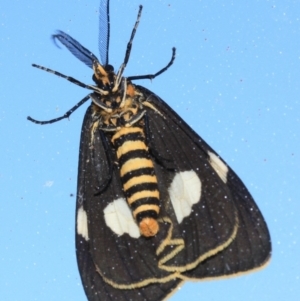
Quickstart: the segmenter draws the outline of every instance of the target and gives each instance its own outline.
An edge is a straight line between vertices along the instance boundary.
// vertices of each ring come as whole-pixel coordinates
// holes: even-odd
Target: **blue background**
[[[269,226],[273,245],[272,260],[264,270],[228,280],[206,281],[185,284],[170,300],[299,300],[300,288],[299,215],[300,207],[299,178],[300,54],[300,2],[288,0],[253,1],[225,0],[193,1],[111,0],[111,26],[110,63],[118,69],[123,60],[125,50],[136,16],[139,4],[144,4],[144,9],[125,76],[152,73],[157,71],[169,61],[172,47],[177,46],[176,62],[168,71],[152,81],[139,82],[159,95],[179,113],[227,162],[239,175],[252,193]],[[86,95],[88,91],[50,74],[31,67],[31,63],[41,64],[91,84],[91,70],[75,58],[65,49],[56,49],[49,37],[57,29],[65,30],[98,56],[98,0],[88,1],[69,0],[59,1],[1,1],[0,96],[1,102],[0,119],[1,155],[0,178],[0,300],[11,301],[86,300],[77,268],[74,243],[75,201],[79,136],[86,105],[74,113],[71,118],[49,126],[38,126],[26,120],[27,115],[44,120],[60,116]]]

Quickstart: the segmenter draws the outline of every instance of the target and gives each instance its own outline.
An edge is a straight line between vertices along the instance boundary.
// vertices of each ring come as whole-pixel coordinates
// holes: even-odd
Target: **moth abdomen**
[[[143,129],[139,127],[123,127],[115,133],[111,140],[116,150],[116,153],[120,168],[120,175],[122,182],[125,195],[128,203],[132,211],[133,216],[139,225],[140,231],[144,236],[149,237],[154,236],[159,230],[157,219],[159,212],[159,193],[156,174],[155,176],[154,166],[145,142],[145,135]]]

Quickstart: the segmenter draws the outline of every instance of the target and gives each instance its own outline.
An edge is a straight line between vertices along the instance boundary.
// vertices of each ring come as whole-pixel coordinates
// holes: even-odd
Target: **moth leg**
[[[167,70],[173,63],[175,59],[176,50],[174,46],[172,49],[172,55],[171,59],[167,65],[159,71],[154,74],[143,75],[137,76],[131,76],[126,79],[130,80],[134,80],[149,79],[151,80],[158,76]]]
[[[79,102],[62,116],[57,118],[46,121],[39,121],[30,117],[29,115],[27,118],[28,120],[34,123],[43,125],[45,124],[49,124],[57,122],[65,118],[69,118],[69,116],[83,104],[90,98],[90,94],[86,96]]]
[[[108,174],[106,179],[96,188],[97,190],[97,191],[94,195],[94,196],[98,196],[99,195],[104,191],[106,190],[112,179],[113,171],[113,162],[111,154],[112,154],[111,148],[103,131],[99,129],[102,144],[104,148],[106,156],[108,167]]]
[[[159,153],[155,148],[151,139],[152,136],[149,124],[149,119],[147,114],[145,114],[144,117],[144,125],[145,131],[146,143],[149,147],[149,151],[151,155],[155,158],[155,161],[166,169],[172,171],[173,171],[176,169],[174,163],[172,159],[169,159],[162,156]]]

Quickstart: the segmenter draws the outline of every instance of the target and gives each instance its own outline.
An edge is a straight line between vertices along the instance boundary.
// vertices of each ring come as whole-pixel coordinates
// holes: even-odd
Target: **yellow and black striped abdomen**
[[[115,147],[118,160],[120,167],[120,174],[127,201],[139,226],[141,232],[145,237],[154,236],[158,231],[159,227],[157,221],[159,210],[159,194],[157,182],[157,178],[155,174],[153,163],[150,157],[148,149],[145,143],[145,136],[143,130],[138,127],[123,127],[113,135],[112,142]]]

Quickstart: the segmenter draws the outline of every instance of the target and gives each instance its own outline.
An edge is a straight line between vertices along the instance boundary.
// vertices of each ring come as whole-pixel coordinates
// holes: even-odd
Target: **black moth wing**
[[[183,121],[177,113],[155,94],[143,87],[135,86],[139,91],[143,93],[147,101],[153,105],[165,118],[153,110],[147,108],[152,145],[158,153],[167,158],[172,159],[178,171],[193,169],[197,173],[202,183],[201,199],[198,205],[194,205],[192,214],[185,218],[186,224],[182,223],[179,227],[183,231],[191,232],[195,227],[201,231],[193,237],[194,247],[199,248],[203,254],[209,255],[209,249],[213,250],[216,246],[225,243],[226,234],[220,235],[220,228],[232,229],[229,226],[234,224],[237,217],[238,227],[236,235],[228,247],[203,261],[196,268],[183,273],[189,278],[205,278],[232,275],[261,267],[266,264],[271,254],[271,243],[269,231],[262,215],[251,195],[243,183],[235,173],[215,152],[210,146]],[[215,155],[227,169],[226,184],[218,175],[209,162],[215,159]],[[232,212],[227,210],[232,210],[236,212],[236,216],[233,220]],[[205,216],[200,217],[199,209]],[[218,204],[223,199],[223,206]]]
[[[147,300],[162,300],[174,290],[180,283],[182,279],[172,279],[165,283],[157,283],[146,285],[141,284],[142,280],[161,278],[167,277],[169,273],[158,269],[155,251],[161,239],[160,237],[151,240],[141,237],[137,239],[133,238],[126,233],[122,235],[117,235],[107,226],[104,217],[104,210],[113,201],[124,197],[118,167],[114,168],[111,182],[108,186],[100,195],[96,196],[97,187],[106,180],[109,174],[109,169],[106,152],[100,136],[100,131],[95,133],[94,142],[91,147],[92,105],[87,110],[83,123],[81,135],[79,159],[78,185],[76,211],[76,249],[78,265],[83,285],[89,301],[123,301],[134,300],[138,301]],[[167,236],[163,225],[159,236]],[[127,289],[117,289],[123,284]],[[87,221],[87,230],[83,226]],[[135,289],[131,286],[142,286]]]
[[[159,220],[160,229],[157,235],[149,239],[139,235],[133,237],[130,230],[117,233],[107,224],[105,214],[108,207],[116,211],[119,201],[126,202],[122,188],[117,164],[114,165],[111,183],[96,197],[97,188],[105,182],[110,174],[107,155],[116,156],[111,152],[106,152],[101,131],[96,131],[92,139],[92,107],[88,108],[82,127],[79,162],[77,201],[77,223],[76,238],[77,258],[82,281],[89,301],[108,300],[164,300],[184,280],[217,277],[235,274],[260,267],[267,262],[271,250],[269,233],[261,213],[245,186],[230,168],[216,156],[215,152],[161,99],[143,87],[134,87],[145,96],[144,106],[149,126],[149,145],[158,181],[161,205]],[[172,194],[174,190],[184,203],[189,198],[189,194],[194,192],[194,205],[184,205],[183,211],[188,210],[179,219],[175,207],[181,206],[180,202],[174,205]],[[227,173],[220,176],[212,162],[227,169]],[[194,183],[195,177],[200,185],[184,186],[190,182]],[[115,221],[122,229],[124,220]],[[183,184],[183,190],[178,192],[176,187]]]

